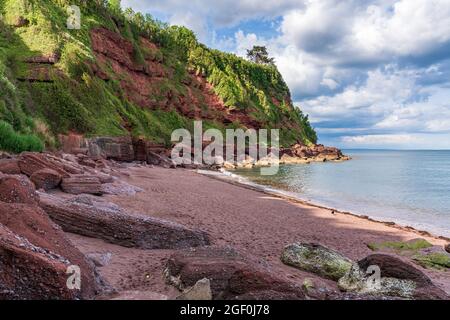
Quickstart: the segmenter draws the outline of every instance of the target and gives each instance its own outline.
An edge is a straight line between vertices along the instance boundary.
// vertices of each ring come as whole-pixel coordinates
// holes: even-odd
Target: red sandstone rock
[[[210,280],[212,293],[214,299],[243,299],[247,298],[258,299],[270,299],[274,300],[283,299],[305,299],[305,295],[301,287],[277,276],[266,270],[240,255],[231,248],[209,247],[200,248],[182,251],[176,253],[169,259],[165,273],[168,281],[182,290],[191,287],[200,280],[206,278]]]
[[[23,238],[12,232],[7,228],[0,224],[0,300],[69,300],[77,298],[77,292],[68,289],[66,285],[67,278],[66,271],[71,262],[62,257],[49,253],[44,249],[33,245]]]
[[[126,247],[132,247],[144,249],[175,249],[200,246],[210,244],[207,235],[201,231],[189,229],[179,224],[151,217],[128,213],[116,205],[88,195],[79,196],[69,200],[63,200],[50,195],[40,193],[40,205],[58,225],[62,226],[65,231],[103,240]]]
[[[11,174],[16,175],[21,173],[21,171],[18,164],[18,160],[16,159],[0,159],[0,172],[6,174]]]
[[[59,173],[63,177],[69,177],[68,173],[61,164],[55,162],[49,159],[46,155],[43,154],[26,152],[20,155],[19,160],[19,166],[22,173],[30,177],[34,172],[44,169],[51,169]]]
[[[40,189],[49,190],[57,188],[61,182],[62,178],[60,174],[57,172],[51,169],[43,169],[33,173],[30,179],[33,182],[37,189]]]
[[[11,204],[0,202],[0,271],[0,294],[0,298],[21,299],[59,299],[92,298],[97,290],[96,278],[92,264],[88,263],[83,254],[71,244],[59,227],[53,223],[42,209],[32,204]],[[66,283],[68,276],[66,272],[69,265],[78,265],[81,270],[81,290],[68,290]]]
[[[20,203],[35,204],[37,200],[37,197],[35,192],[35,188],[33,184],[26,176],[20,175],[0,175],[0,201],[11,203]]]
[[[95,176],[87,175],[73,175],[67,178],[63,178],[61,184],[61,188],[64,192],[77,195],[80,194],[88,194],[101,195],[101,183],[99,178]]]

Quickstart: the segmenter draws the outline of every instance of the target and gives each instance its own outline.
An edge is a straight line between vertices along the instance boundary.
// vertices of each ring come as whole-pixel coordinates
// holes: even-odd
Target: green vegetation
[[[35,151],[42,152],[44,147],[39,138],[34,135],[26,135],[15,132],[11,125],[3,121],[0,121],[0,150],[3,150],[18,153],[25,151]]]
[[[448,254],[444,253],[432,253],[428,254],[418,254],[413,257],[413,260],[417,262],[420,265],[426,268],[432,268],[440,270],[445,270],[450,268],[450,257]]]
[[[368,246],[371,250],[376,251],[383,249],[391,249],[399,251],[403,251],[407,250],[412,251],[416,251],[432,247],[433,245],[427,241],[423,239],[416,239],[416,240],[405,242],[397,241],[399,242],[390,242],[374,243],[368,244]]]
[[[247,51],[247,58],[252,61],[259,64],[272,64],[276,63],[274,58],[270,58],[266,47],[264,46],[255,46],[251,49]]]
[[[289,89],[274,64],[258,64],[233,55],[208,48],[198,42],[193,32],[183,27],[170,26],[154,19],[150,16],[121,9],[119,0],[0,0],[0,119],[3,124],[2,134],[8,131],[8,140],[2,136],[3,143],[0,147],[12,150],[42,149],[35,144],[37,137],[48,147],[54,147],[57,134],[72,132],[82,133],[88,136],[99,135],[121,136],[129,133],[169,145],[171,132],[178,127],[192,128],[192,121],[175,110],[161,110],[153,108],[144,108],[133,103],[122,89],[121,83],[133,80],[109,70],[110,81],[104,81],[94,75],[93,67],[96,63],[91,47],[90,30],[100,26],[119,33],[133,44],[133,62],[143,66],[147,57],[161,62],[168,76],[152,91],[155,102],[163,101],[169,91],[173,96],[182,98],[188,95],[185,84],[191,72],[204,76],[213,86],[215,92],[229,109],[242,111],[264,127],[281,129],[281,144],[286,146],[299,142],[309,144],[317,142],[317,136],[308,119],[300,110],[292,105]],[[28,57],[56,56],[60,59],[54,66],[49,64],[46,77],[50,77],[51,81],[40,82],[16,81],[30,72],[28,64],[24,62]],[[65,26],[68,17],[67,7],[74,4],[81,8],[82,19],[80,30],[70,30]],[[238,122],[226,125],[212,121],[207,121],[204,126],[223,130],[229,127],[243,127]],[[153,50],[143,46],[141,42],[143,36],[157,45]],[[207,104],[199,99],[205,112],[209,112]],[[29,141],[20,145],[19,141]]]

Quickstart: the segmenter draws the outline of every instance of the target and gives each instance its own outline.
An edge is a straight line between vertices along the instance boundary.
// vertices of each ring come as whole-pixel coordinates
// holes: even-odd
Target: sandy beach
[[[284,265],[280,260],[280,255],[284,247],[295,242],[310,242],[319,243],[337,251],[354,260],[361,259],[372,253],[367,244],[389,241],[406,241],[418,238],[425,239],[434,245],[444,246],[447,242],[444,238],[424,234],[415,230],[382,223],[345,213],[341,213],[268,194],[242,186],[212,178],[193,171],[182,169],[175,170],[144,166],[122,169],[123,175],[121,179],[144,190],[134,196],[105,196],[106,199],[133,212],[177,222],[189,227],[206,231],[210,236],[212,245],[233,247],[238,251],[253,258],[266,267],[280,275],[300,284],[307,278],[312,279],[317,286],[337,291],[336,283],[315,276]],[[119,291],[118,297],[158,299],[158,294],[173,298],[180,292],[165,283],[163,273],[167,259],[174,252],[170,250],[142,250],[125,248],[107,243],[101,240],[70,234],[70,238],[83,253],[111,253],[111,260],[107,265],[99,268],[100,274]],[[417,266],[423,271],[443,290],[450,294],[450,273],[421,268]]]

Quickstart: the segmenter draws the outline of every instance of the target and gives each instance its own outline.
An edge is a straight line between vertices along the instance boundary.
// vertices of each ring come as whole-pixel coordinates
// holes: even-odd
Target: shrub
[[[3,121],[0,121],[0,149],[11,152],[19,153],[25,151],[35,151],[39,152],[43,151],[44,147],[42,141],[34,135],[30,135],[22,134],[16,132],[11,125]]]

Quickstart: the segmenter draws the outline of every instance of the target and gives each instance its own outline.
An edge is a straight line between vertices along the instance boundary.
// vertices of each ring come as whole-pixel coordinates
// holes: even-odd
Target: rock
[[[61,150],[66,153],[71,154],[76,154],[80,151],[79,150],[86,147],[86,140],[83,136],[78,134],[71,133],[67,135],[61,135],[63,134],[58,135],[58,139],[60,143]]]
[[[97,165],[95,161],[87,157],[84,157],[79,160],[79,164],[85,166],[92,168],[96,168]]]
[[[100,195],[102,194],[101,187],[101,183],[98,177],[94,176],[86,175],[73,175],[67,178],[63,178],[61,184],[61,188],[64,192],[76,195],[83,194],[87,194]]]
[[[26,176],[20,175],[0,175],[0,201],[11,203],[22,203],[33,204],[37,203],[37,197],[35,192],[35,188],[33,184]]]
[[[427,300],[434,299],[449,299],[445,292],[433,284],[431,280],[421,271],[409,263],[397,257],[385,254],[373,254],[353,265],[347,274],[338,281],[339,288],[344,291],[353,292],[364,295],[390,296],[411,299],[423,299]],[[378,280],[376,274],[377,270],[380,272]]]
[[[44,169],[52,169],[57,172],[63,177],[68,177],[69,175],[67,171],[59,164],[49,159],[46,155],[43,154],[26,152],[20,155],[18,163],[22,173],[30,177],[35,172]]]
[[[62,178],[60,174],[57,172],[51,169],[44,169],[36,171],[32,174],[30,179],[33,182],[37,189],[43,189],[47,191],[53,189],[57,188],[61,182]]]
[[[98,267],[102,267],[106,266],[110,263],[112,256],[112,254],[108,252],[108,253],[103,254],[97,253],[90,253],[85,256],[92,261]]]
[[[108,174],[98,172],[94,175],[99,179],[102,184],[113,183],[114,181],[114,177]]]
[[[447,253],[450,253],[450,243],[446,244],[444,248]]]
[[[102,194],[115,195],[120,195],[133,196],[140,192],[143,192],[144,190],[138,187],[133,186],[124,182],[118,182],[114,183],[110,183],[102,184],[101,189]]]
[[[124,291],[117,295],[113,298],[110,300],[121,300],[132,301],[136,300],[143,301],[155,301],[168,300],[168,296],[157,293],[148,291]]]
[[[206,278],[199,280],[193,287],[186,290],[180,295],[175,299],[177,300],[194,301],[205,301],[212,300],[212,296],[210,280]]]
[[[162,155],[157,154],[151,151],[148,151],[147,156],[147,163],[151,165],[155,165],[164,167],[165,168],[176,168],[176,164],[171,160],[169,158]]]
[[[97,137],[95,138],[89,139],[88,143],[89,147],[89,151],[88,155],[92,156],[92,158],[97,158],[104,154],[105,158],[123,162],[132,162],[135,156],[131,137]]]
[[[255,262],[245,258],[239,254],[233,249],[228,247],[224,248],[220,247],[202,247],[194,249],[180,251],[173,254],[168,261],[165,273],[167,282],[175,286],[181,290],[192,287],[199,281],[205,278],[209,280],[213,299],[244,299],[252,297],[256,299],[270,299],[274,300],[283,299],[297,300],[306,298],[301,287],[263,268]]]
[[[66,271],[71,262],[62,257],[49,253],[44,249],[33,245],[23,238],[12,232],[7,228],[0,224],[0,268],[2,271],[0,274],[0,300],[50,300],[57,299],[68,300],[77,298],[77,292],[68,289],[66,285],[67,278]]]
[[[131,214],[114,204],[95,197],[84,195],[65,200],[43,193],[39,193],[41,206],[57,224],[61,226],[65,231],[94,238],[102,239],[108,242],[126,247],[131,247],[143,249],[175,249],[201,246],[209,244],[209,240],[205,232],[190,229],[178,224],[155,218],[136,214]]]
[[[59,226],[53,223],[45,212],[34,204],[11,204],[0,202],[0,271],[0,299],[5,296],[5,290],[10,290],[6,297],[12,299],[77,299],[82,298],[86,299],[93,298],[97,291],[97,278],[93,266],[89,264],[82,253],[72,245]],[[68,277],[66,273],[67,267],[73,265],[79,266],[81,271],[81,290],[68,290],[66,284]]]
[[[292,266],[305,271],[314,273],[326,278],[336,281],[345,275],[349,271],[352,266],[353,262],[339,253],[324,246],[317,244],[301,243],[298,243],[287,246],[284,250],[281,257],[282,262],[287,265]]]
[[[16,159],[0,159],[0,172],[6,174],[16,175],[21,174],[21,171],[18,164],[18,160]]]

